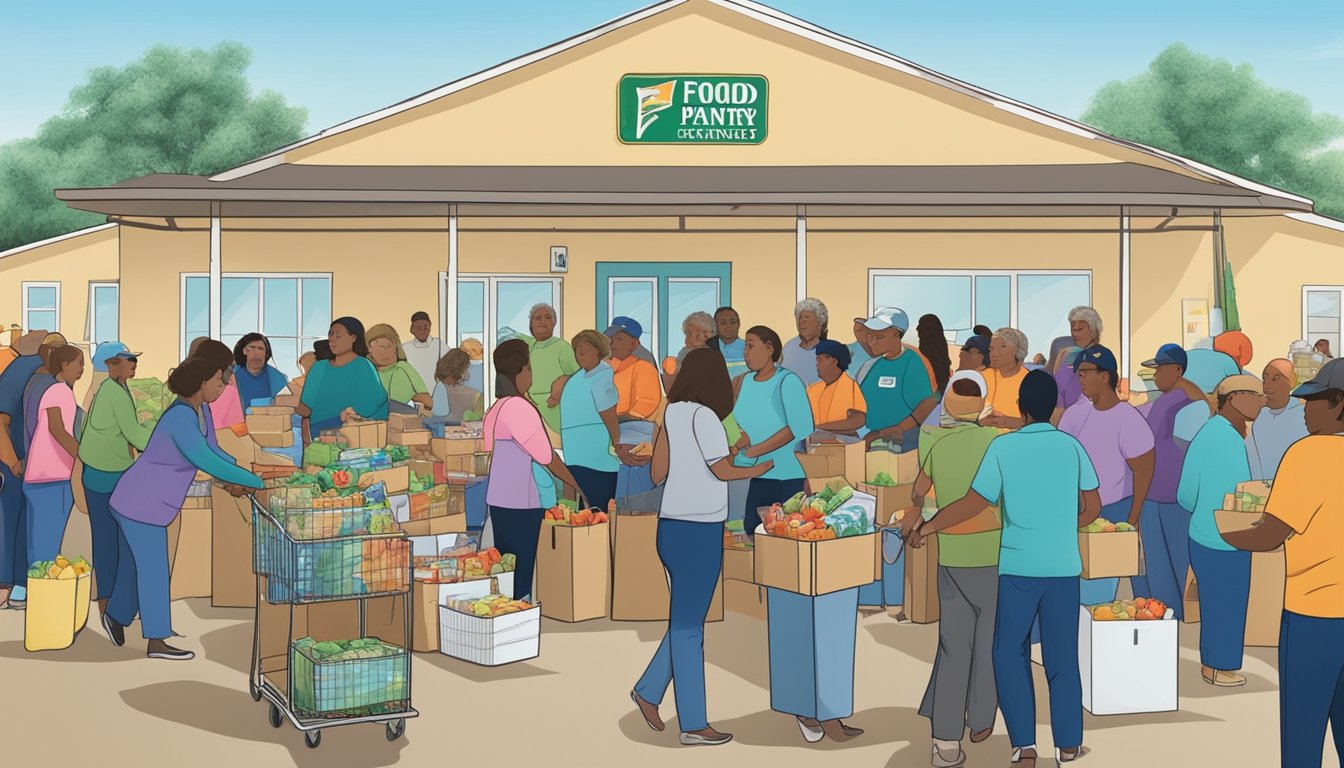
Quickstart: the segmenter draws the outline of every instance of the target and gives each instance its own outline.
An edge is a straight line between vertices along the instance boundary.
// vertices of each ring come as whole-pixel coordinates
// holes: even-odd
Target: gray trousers
[[[930,681],[918,713],[932,720],[932,738],[950,741],[960,741],[967,727],[976,732],[992,727],[997,709],[997,697],[992,657],[996,616],[998,584],[998,567],[954,568],[939,566],[937,570],[940,608],[939,643]]]

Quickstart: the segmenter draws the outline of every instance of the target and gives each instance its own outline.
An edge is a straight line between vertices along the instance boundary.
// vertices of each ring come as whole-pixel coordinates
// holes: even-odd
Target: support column
[[[1131,329],[1131,292],[1132,288],[1131,271],[1131,237],[1129,208],[1123,206],[1120,219],[1120,316],[1121,320],[1120,365],[1122,379],[1128,381],[1130,370]]]
[[[807,233],[806,206],[798,206],[796,218],[796,252],[795,256],[796,278],[796,301],[801,301],[807,297],[807,245],[806,241]]]
[[[1222,249],[1222,233],[1221,210],[1214,210],[1213,217],[1212,252],[1213,256],[1213,297],[1209,328],[1210,337],[1215,337],[1224,331],[1225,326],[1223,300],[1223,287],[1225,276],[1225,256]]]
[[[448,347],[458,347],[457,310],[458,299],[457,292],[459,270],[458,229],[458,207],[452,204],[449,209],[448,226],[449,250],[445,284],[443,288],[445,295],[444,300],[445,314],[439,336]]]
[[[221,203],[212,201],[211,206],[209,250],[209,337],[218,340],[221,336],[222,297],[221,226]]]

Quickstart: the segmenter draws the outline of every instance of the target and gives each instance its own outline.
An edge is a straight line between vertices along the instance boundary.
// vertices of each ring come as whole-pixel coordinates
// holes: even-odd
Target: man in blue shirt
[[[920,546],[925,536],[971,519],[993,504],[1001,509],[1003,526],[1000,549],[997,619],[993,656],[999,704],[1009,732],[1014,765],[1036,765],[1035,706],[1029,648],[1032,625],[1039,618],[1044,663],[1048,680],[1052,728],[1059,763],[1075,761],[1082,755],[1082,696],[1078,662],[1078,620],[1080,559],[1077,530],[1098,518],[1101,508],[1097,475],[1081,443],[1050,425],[1059,392],[1053,376],[1043,371],[1030,371],[1022,382],[1018,401],[1026,426],[992,440],[968,493],[914,528],[912,546]]]
[[[863,323],[869,332],[869,344],[875,357],[862,366],[855,378],[868,405],[865,438],[870,446],[875,440],[884,439],[906,451],[916,450],[921,424],[937,404],[927,370],[918,353],[905,347],[902,340],[909,327],[908,315],[899,308],[881,308]]]
[[[23,395],[30,378],[43,364],[38,352],[48,331],[31,331],[14,346],[19,355],[0,375],[0,590],[6,593],[0,597],[0,606],[22,607],[26,599],[26,575],[29,564],[26,559],[25,505],[21,480],[27,444],[23,402]]]

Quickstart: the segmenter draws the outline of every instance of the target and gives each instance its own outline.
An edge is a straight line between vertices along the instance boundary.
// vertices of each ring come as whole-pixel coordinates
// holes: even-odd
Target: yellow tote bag
[[[87,622],[91,597],[92,571],[69,579],[29,579],[27,583],[27,601],[25,613],[25,649],[31,652],[64,649],[70,647]]]

